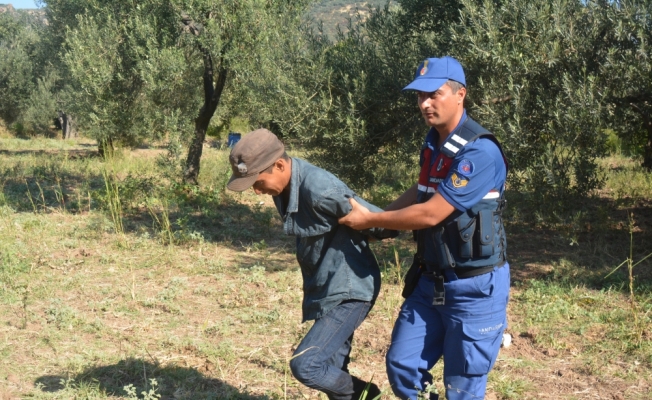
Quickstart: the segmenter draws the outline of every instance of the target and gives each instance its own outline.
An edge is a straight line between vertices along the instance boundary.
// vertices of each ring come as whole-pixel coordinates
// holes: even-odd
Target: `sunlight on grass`
[[[93,155],[94,143],[83,141],[29,140],[0,138],[0,316],[5,322],[0,332],[0,377],[6,385],[0,395],[46,399],[82,398],[97,399],[167,396],[182,399],[317,399],[318,395],[288,376],[287,358],[311,325],[301,323],[302,278],[294,257],[294,239],[282,234],[280,219],[269,197],[224,190],[230,175],[228,151],[206,147],[198,187],[184,185],[156,164],[162,147],[123,151],[109,162]],[[647,216],[645,202],[652,196],[648,176],[621,159],[607,162],[625,166],[608,179],[602,214],[587,213],[546,233],[520,225],[507,227],[517,240],[510,242],[514,283],[509,312],[509,330],[514,338],[511,348],[503,349],[489,379],[489,390],[500,399],[536,399],[552,379],[609,383],[627,398],[646,398],[650,389],[639,381],[652,381],[652,346],[649,339],[652,311],[649,259],[633,267],[631,292],[628,274],[619,270],[606,276],[629,255],[628,221],[613,217],[619,208],[637,206],[632,230],[633,261],[643,258]],[[402,303],[403,275],[412,261],[414,246],[410,231],[396,239],[371,244],[383,273],[381,293],[369,317],[356,333],[351,369],[362,376],[370,377],[389,394],[384,359],[396,315]],[[385,166],[380,184],[361,195],[383,207],[414,182],[414,172]],[[433,368],[434,388],[443,393],[441,361]],[[530,255],[529,242],[541,238],[554,244],[541,253],[545,240]],[[116,217],[121,215],[123,240],[118,238]],[[632,298],[636,303],[637,322],[632,317]],[[585,216],[591,218],[590,231],[582,221]],[[578,243],[569,246],[571,233]],[[510,207],[528,213],[513,202]]]

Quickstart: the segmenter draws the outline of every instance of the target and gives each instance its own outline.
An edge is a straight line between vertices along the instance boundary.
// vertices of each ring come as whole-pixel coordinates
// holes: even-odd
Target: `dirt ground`
[[[133,384],[140,392],[148,388],[149,378],[157,378],[160,399],[318,399],[321,395],[296,383],[286,365],[296,345],[311,326],[300,322],[301,278],[294,257],[294,239],[283,236],[279,220],[266,218],[274,213],[271,198],[242,194],[206,219],[199,204],[191,213],[170,218],[188,218],[203,237],[189,231],[173,246],[163,244],[146,213],[126,216],[126,235],[116,235],[106,212],[92,208],[73,214],[53,207],[23,211],[0,207],[0,273],[0,399],[84,399],[129,398],[123,387]],[[507,226],[513,297],[508,310],[512,346],[502,349],[489,379],[487,399],[652,399],[652,357],[647,349],[652,338],[649,314],[652,277],[649,260],[633,270],[640,310],[638,325],[632,323],[626,278],[619,274],[616,281],[607,281],[606,274],[629,256],[630,243],[634,261],[651,252],[652,201],[640,201],[622,208],[606,196],[589,211],[606,215],[592,226],[546,229],[514,224]],[[408,267],[414,247],[407,233],[398,238],[373,245],[384,275],[381,293],[371,314],[356,333],[350,370],[359,377],[376,382],[391,400],[384,361],[395,317],[402,300],[395,266]],[[549,306],[568,316],[555,319],[553,326],[538,315]],[[633,347],[628,336],[611,328],[639,329],[642,344]],[[135,150],[135,157],[153,159],[159,149]],[[435,383],[441,392],[441,365],[434,367]],[[1,157],[16,157],[15,151],[0,152]],[[535,296],[534,283],[540,284],[541,296]],[[633,228],[626,221],[633,212]],[[17,186],[21,197],[25,186]]]

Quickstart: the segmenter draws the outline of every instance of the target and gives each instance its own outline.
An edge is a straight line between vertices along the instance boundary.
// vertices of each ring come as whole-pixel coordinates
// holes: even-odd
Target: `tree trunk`
[[[62,125],[62,128],[64,139],[68,139],[75,138],[77,137],[77,133],[74,127],[74,125],[72,117],[68,114],[63,114],[64,122]]]
[[[188,183],[197,185],[200,168],[200,162],[203,150],[203,145],[208,127],[218,105],[227,80],[228,70],[225,65],[224,56],[224,52],[220,57],[217,79],[213,82],[213,59],[208,50],[200,46],[203,54],[204,64],[203,84],[204,90],[204,102],[195,121],[194,137],[188,151],[188,156],[186,162],[186,167],[183,178],[184,183]]]
[[[58,111],[58,117],[56,121],[56,127],[62,130],[63,139],[77,138],[77,133],[74,127],[72,116],[62,111]]]

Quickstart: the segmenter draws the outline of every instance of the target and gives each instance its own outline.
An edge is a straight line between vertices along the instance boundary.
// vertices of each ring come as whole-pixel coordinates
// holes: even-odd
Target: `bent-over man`
[[[302,383],[327,394],[330,400],[358,400],[366,388],[368,400],[376,398],[381,392],[377,386],[350,375],[348,371],[349,357],[354,332],[367,316],[380,291],[380,269],[368,243],[367,234],[379,239],[397,235],[396,231],[374,229],[361,232],[338,223],[338,219],[351,211],[350,198],[376,211],[381,211],[363,200],[332,174],[301,159],[287,156],[283,145],[274,134],[263,128],[245,135],[231,150],[230,159],[233,173],[227,187],[235,191],[243,191],[252,186],[256,194],[270,194],[283,221],[283,229],[286,234],[296,236],[296,251],[303,278],[303,320],[315,320],[314,324],[297,348],[290,363],[292,374]]]

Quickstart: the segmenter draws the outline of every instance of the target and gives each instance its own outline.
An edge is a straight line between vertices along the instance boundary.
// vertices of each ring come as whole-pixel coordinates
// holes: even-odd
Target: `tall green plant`
[[[260,77],[278,78],[276,62],[284,57],[275,49],[285,36],[294,32],[307,1],[253,0],[240,1],[176,0],[135,2],[128,0],[52,0],[48,14],[53,21],[51,33],[63,37],[65,66],[70,71],[74,88],[70,106],[85,131],[99,141],[101,149],[110,149],[115,141],[131,147],[147,139],[176,136],[189,146],[183,178],[186,182],[197,183],[206,131],[216,112],[224,121],[242,112],[251,111],[247,118],[257,125],[271,118],[262,106],[258,111],[256,106],[274,98],[267,85],[260,93],[248,88],[253,81],[264,82]]]
[[[225,96],[231,102],[221,114],[227,119],[247,109],[252,111],[249,119],[256,124],[270,118],[268,114],[264,113],[265,107],[255,107],[266,102],[273,101],[276,93],[269,90],[269,86],[259,84],[266,78],[278,79],[276,63],[286,58],[275,49],[296,31],[300,16],[308,2],[304,0],[281,1],[277,0],[254,0],[234,1],[188,0],[183,2],[182,20],[188,46],[196,50],[197,59],[203,61],[202,85],[203,91],[203,103],[194,121],[194,134],[190,143],[184,174],[184,181],[196,184],[200,169],[200,162],[203,150],[203,145],[210,122]],[[256,81],[259,91],[247,90]]]
[[[33,75],[34,71],[33,59],[35,46],[38,41],[38,37],[25,19],[10,12],[0,13],[0,99],[0,116],[6,123],[11,124],[17,121],[24,106],[25,101],[29,96],[34,87]]]
[[[113,173],[106,169],[102,170],[105,186],[105,202],[111,217],[115,230],[118,235],[123,236],[124,234],[123,215],[123,211],[118,183]]]

